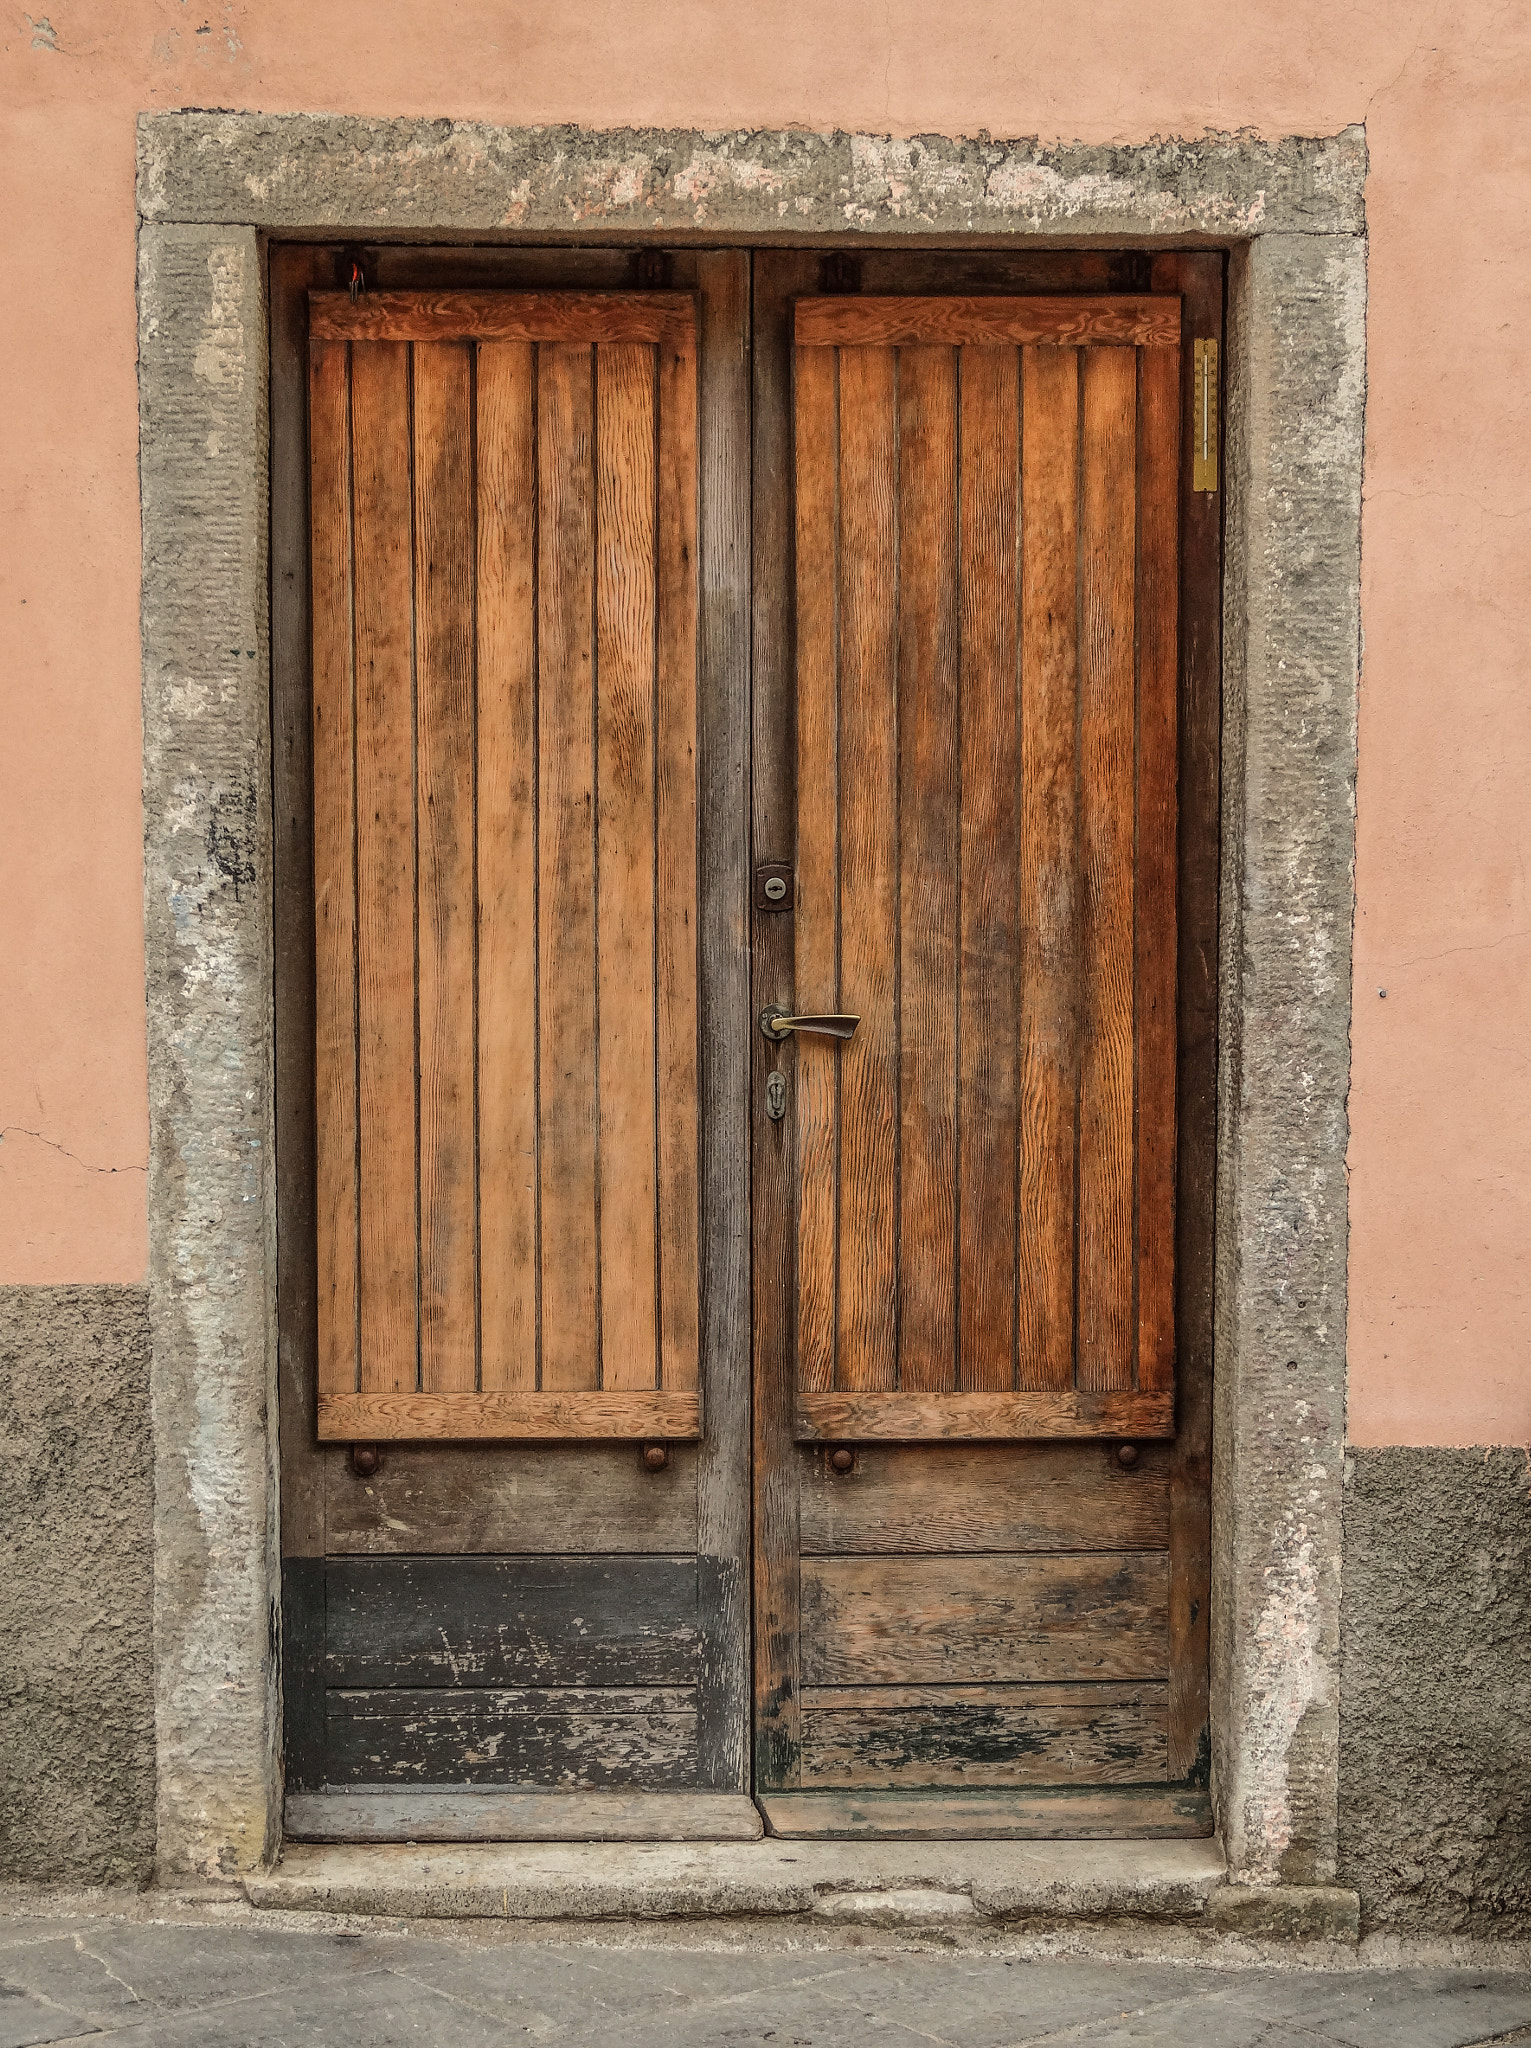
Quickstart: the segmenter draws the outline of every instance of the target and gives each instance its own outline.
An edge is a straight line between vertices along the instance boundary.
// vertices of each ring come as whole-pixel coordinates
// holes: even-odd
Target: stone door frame
[[[716,243],[874,239],[927,246],[1221,247],[1228,250],[1218,1182],[1214,1369],[1212,1788],[1231,1878],[1244,1883],[1331,1883],[1336,1847],[1359,553],[1365,392],[1365,135],[1093,147],[921,137],[500,128],[335,117],[159,113],[140,117],[137,156],[158,1866],[162,1874],[232,1874],[269,1862],[281,1841],[266,239]]]

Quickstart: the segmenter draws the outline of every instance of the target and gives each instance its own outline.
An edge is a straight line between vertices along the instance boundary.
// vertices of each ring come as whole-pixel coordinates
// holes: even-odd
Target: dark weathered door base
[[[1094,1789],[1024,1790],[956,1790],[775,1792],[758,1795],[770,1834],[786,1838],[881,1838],[977,1840],[1092,1840],[1117,1838],[1201,1838],[1214,1833],[1210,1793],[1204,1788],[1181,1786]]]
[[[445,1788],[360,1785],[288,1794],[283,1829],[289,1840],[320,1843],[619,1842],[741,1841],[758,1839],[763,1831],[759,1810],[745,1794],[707,1791],[642,1792],[604,1791],[560,1793],[504,1790],[493,1786]]]

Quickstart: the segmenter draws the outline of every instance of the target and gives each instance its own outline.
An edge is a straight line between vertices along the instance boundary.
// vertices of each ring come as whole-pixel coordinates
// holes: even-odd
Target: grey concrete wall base
[[[1306,1942],[1323,1941],[1354,1945],[1360,1938],[1360,1899],[1356,1892],[1333,1886],[1299,1886],[1247,1887],[1227,1885],[1208,1894],[1204,1923],[1211,1931],[1240,1935],[1251,1939]]]
[[[1446,1933],[1507,1940],[1531,1937],[1531,1482],[1525,1450],[1357,1448],[1347,1458],[1341,1769],[1343,1880],[1361,1891],[1365,1927],[1409,1935]]]
[[[1214,1794],[1239,1881],[1327,1884],[1336,1863],[1338,1607],[1346,1220],[1344,1176],[1365,286],[1363,134],[1267,142],[1228,136],[1094,148],[960,138],[531,129],[192,112],[142,117],[139,137],[147,936],[153,1130],[151,1189],[160,1851],[166,1869],[248,1869],[274,1850],[279,1823],[270,1037],[271,981],[265,545],[266,372],[258,231],[579,239],[853,237],[1223,244],[1231,249],[1223,987],[1215,1407]]]
[[[1221,1033],[1212,1629],[1215,1799],[1232,1874],[1258,1884],[1327,1885],[1336,1873],[1338,1812],[1338,1668],[1345,1380],[1348,1090],[1365,322],[1365,246],[1358,238],[1280,235],[1257,238],[1236,256],[1230,292]]]
[[[156,1498],[155,1590],[160,1864],[169,1872],[249,1868],[273,1852],[279,1824],[278,1548],[276,1527],[269,676],[267,633],[267,363],[260,245],[248,228],[143,228],[139,250],[146,937],[151,1103],[150,1269]]]
[[[155,1772],[152,1611],[153,1493],[148,1391],[150,1355],[147,1295],[144,1287],[102,1285],[0,1288],[0,1825],[0,1878],[95,1884],[138,1884],[147,1881],[153,1861]]]

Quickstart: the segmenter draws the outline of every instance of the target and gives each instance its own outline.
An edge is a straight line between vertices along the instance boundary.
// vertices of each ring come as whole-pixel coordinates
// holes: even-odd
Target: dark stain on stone
[[[256,831],[256,800],[254,790],[248,789],[224,793],[214,802],[207,830],[207,850],[214,867],[234,885],[236,902],[242,887],[253,885],[259,876],[253,849]]]

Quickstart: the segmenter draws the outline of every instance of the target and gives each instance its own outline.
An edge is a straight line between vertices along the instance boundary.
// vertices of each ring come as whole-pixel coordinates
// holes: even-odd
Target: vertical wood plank
[[[794,1004],[803,1012],[839,1010],[838,955],[839,874],[836,565],[837,492],[836,355],[826,348],[795,352],[797,835]],[[841,1061],[809,1045],[778,1056],[793,1071],[798,1160],[797,1379],[803,1391],[830,1391],[834,1385],[837,1290],[837,1128]]]
[[[898,1385],[909,1390],[946,1391],[955,1389],[957,1313],[957,1044],[960,764],[957,656],[956,351],[942,347],[909,347],[898,353],[898,810],[899,1030]]]
[[[598,1380],[595,952],[593,582],[594,576],[593,349],[562,344],[540,349],[538,388],[539,508],[539,1094],[542,1245],[541,1385],[548,1389],[592,1388]]]
[[[476,1382],[475,914],[473,632],[474,584],[469,346],[445,341],[415,346],[414,395],[419,1010],[420,1170],[420,1372],[423,1391],[472,1392]]]
[[[700,1341],[697,738],[697,366],[695,338],[658,350],[657,710],[657,971],[658,1207],[660,1384],[667,1389],[688,1390],[698,1387]]]
[[[319,1343],[315,883],[314,851],[313,594],[311,535],[310,355],[306,293],[334,276],[330,251],[285,243],[269,250],[271,382],[271,577],[273,908],[272,936],[273,1056],[277,1287],[276,1314],[282,1558],[320,1557],[326,1548],[325,1464],[315,1441]],[[349,513],[346,520],[348,701],[354,709],[354,669],[350,644]],[[341,1392],[355,1388],[354,1252],[352,1358]],[[354,868],[348,859],[351,916],[354,921]]]
[[[1029,346],[1022,351],[1022,644],[1021,721],[1022,791],[1021,912],[1025,929],[1021,1017],[1021,1136],[1018,1174],[1017,1385],[1022,1389],[1068,1387],[1073,1379],[1074,1156],[1077,1055],[1076,689],[1077,653],[1076,610],[1078,439],[1078,361],[1076,351]]]
[[[655,1387],[657,1376],[656,1082],[655,863],[655,571],[654,350],[641,345],[603,345],[597,348],[597,522],[596,555],[597,677],[596,844],[599,929],[597,962],[602,1385],[609,1388]]]
[[[534,430],[535,380],[533,348],[525,343],[487,343],[479,347],[477,377],[477,617],[478,1079],[480,1287],[480,1380],[484,1391],[531,1390],[537,1373],[537,1057],[535,560],[537,487]]]
[[[406,343],[366,343],[353,347],[354,555],[357,692],[357,872],[358,910],[360,1385],[365,1392],[413,1391],[418,1383],[416,1168],[415,805],[412,627],[409,349]]]
[[[840,1282],[837,1384],[851,1390],[892,1390],[897,1384],[898,1026],[897,1022],[898,724],[897,650],[896,357],[893,349],[856,348],[840,351],[841,665],[840,787],[842,1003],[863,1019],[856,1036],[842,1051],[840,1131]],[[797,1049],[798,1073],[807,1060],[837,1057],[828,1043]]]
[[[1138,801],[1135,923],[1137,1038],[1138,1385],[1146,1389],[1169,1388],[1175,1379],[1174,1268],[1176,1125],[1176,834],[1179,382],[1179,350],[1154,348],[1141,353],[1138,730]]]
[[[353,785],[355,767],[348,349],[344,343],[321,343],[311,350],[310,403],[314,821],[315,1025],[318,1286],[318,1389],[323,1392],[351,1391],[357,1387],[357,1114],[355,828]]]
[[[1179,588],[1177,838],[1177,1156],[1175,1270],[1175,1390],[1177,1433],[1171,1469],[1171,1772],[1187,1773],[1204,1766],[1209,1740],[1209,1632],[1211,1429],[1214,1312],[1220,813],[1222,494],[1193,491],[1192,338],[1224,336],[1225,260],[1219,252],[1162,254],[1154,259],[1153,289],[1179,293],[1182,301],[1181,404],[1179,479]]]
[[[1136,532],[1136,352],[1108,347],[1086,349],[1083,364],[1080,705],[1081,757],[1081,952],[1084,967],[1080,1075],[1078,1267],[1078,1383],[1092,1389],[1128,1389],[1134,1376],[1133,1100],[1134,620]]]
[[[960,1289],[959,1384],[964,1390],[1009,1391],[1014,1379],[1016,1252],[1015,1182],[1019,1140],[1016,1020],[1020,991],[1017,629],[1020,357],[1010,348],[969,348],[961,355],[961,848],[959,1086]]]

